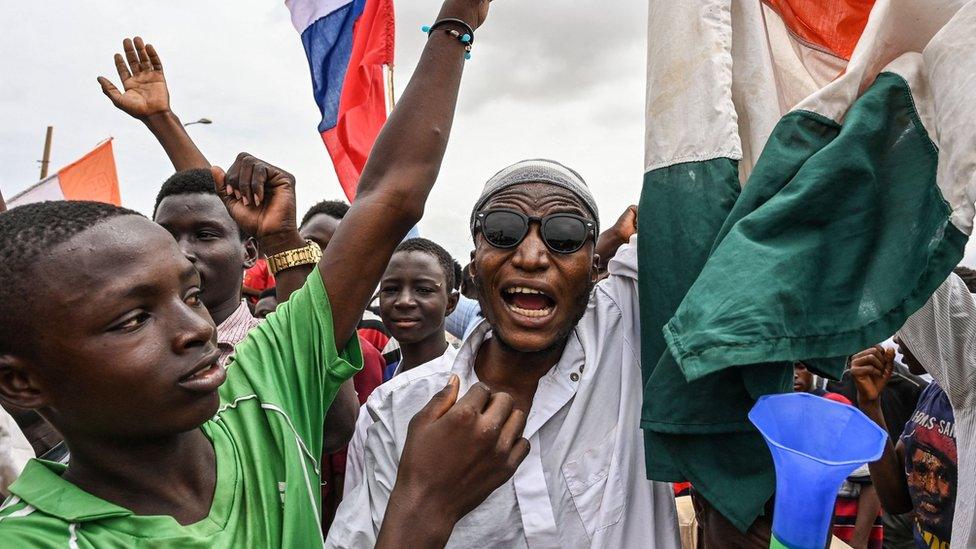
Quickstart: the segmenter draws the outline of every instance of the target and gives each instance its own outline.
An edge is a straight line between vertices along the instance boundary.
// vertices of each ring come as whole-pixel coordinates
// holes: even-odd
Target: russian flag
[[[350,201],[355,197],[358,180],[374,141],[387,116],[384,89],[383,66],[393,64],[395,31],[393,0],[286,0],[293,24],[300,34],[310,67],[314,96],[322,115],[318,129],[332,159],[340,184]]]

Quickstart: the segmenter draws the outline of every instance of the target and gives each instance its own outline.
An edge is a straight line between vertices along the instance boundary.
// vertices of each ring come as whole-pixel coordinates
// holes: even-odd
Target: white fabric
[[[808,95],[835,78],[843,69],[846,61],[796,40],[777,13],[762,3],[749,0],[690,0],[683,2],[650,0],[648,35],[645,172],[679,163],[724,157],[739,160],[740,182],[747,179],[773,129],[782,116]]]
[[[672,486],[646,480],[643,437],[638,425],[643,392],[639,357],[640,329],[637,296],[637,236],[610,261],[610,277],[599,283],[558,364],[540,379],[524,433],[530,441],[531,452],[511,479],[456,525],[447,547],[564,548],[679,548],[679,537]],[[460,377],[462,394],[478,380],[473,367],[479,346],[490,336],[490,326],[484,322],[466,339],[451,369],[423,367],[406,372],[377,389],[365,405],[375,423],[369,427],[365,448],[365,479],[341,504],[325,545],[329,547],[373,547],[393,485],[410,418],[447,384],[451,370]]]
[[[290,10],[292,23],[299,34],[303,33],[310,25],[319,19],[352,2],[352,0],[285,0],[286,7]]]
[[[66,200],[60,184],[59,176],[55,174],[37,183],[6,201],[8,208],[11,208],[31,203],[46,201]]]
[[[362,483],[364,475],[364,454],[368,428],[375,422],[368,412],[366,403],[360,409],[355,428],[354,434],[347,448],[346,461],[343,489],[343,499],[348,498],[353,490]],[[410,371],[422,369],[433,372],[442,371],[450,371],[454,363],[458,350],[448,344],[447,350],[440,357],[418,366]],[[401,374],[402,359],[393,373],[394,378]],[[374,389],[374,393],[387,385],[393,383],[392,377],[391,380]]]
[[[19,476],[29,459],[35,457],[33,449],[13,418],[6,410],[0,407],[0,495],[5,497],[9,495],[8,488]]]
[[[976,0],[878,0],[843,75],[802,101],[795,109],[814,111],[840,123],[857,97],[867,89],[881,72],[893,72],[905,78],[911,88],[914,104],[926,131],[939,150],[937,181],[940,191],[951,207],[953,225],[966,234],[971,234],[976,196],[976,132],[971,131],[976,123],[976,105],[971,99],[976,80]]]
[[[904,343],[947,394],[954,413],[958,464],[957,489],[951,536],[953,547],[976,547],[976,443],[976,354],[976,300],[959,277],[952,273],[922,308],[911,316],[898,334]]]

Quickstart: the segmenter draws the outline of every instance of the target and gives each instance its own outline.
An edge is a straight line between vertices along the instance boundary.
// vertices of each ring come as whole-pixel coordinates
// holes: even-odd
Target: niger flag
[[[121,205],[120,195],[111,137],[101,143],[93,150],[81,158],[8,200],[6,205],[10,208],[29,203],[52,200],[89,200]]]
[[[640,277],[645,395],[641,426],[645,431],[648,476],[654,480],[689,481],[736,526],[747,529],[775,488],[773,466],[765,443],[745,416],[759,395],[791,391],[792,361],[802,360],[822,374],[839,377],[846,356],[889,337],[922,305],[960,259],[973,225],[976,167],[976,0],[650,0],[645,174],[639,214]]]

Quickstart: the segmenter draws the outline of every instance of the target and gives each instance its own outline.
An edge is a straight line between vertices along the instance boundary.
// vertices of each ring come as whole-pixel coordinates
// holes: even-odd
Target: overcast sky
[[[4,11],[7,20],[23,23],[6,25],[0,37],[0,120],[0,161],[4,167],[0,187],[7,198],[37,181],[46,125],[54,125],[52,172],[79,157],[107,136],[113,136],[123,204],[149,214],[158,186],[173,171],[163,152],[142,124],[117,111],[101,92],[95,78],[103,74],[119,84],[112,60],[124,37],[139,34],[156,47],[164,62],[174,110],[185,122],[207,117],[215,124],[189,126],[189,131],[210,161],[226,167],[239,151],[247,151],[293,172],[298,181],[299,216],[319,199],[343,197],[316,127],[320,116],[312,96],[306,56],[282,0],[127,2],[100,0],[52,4],[41,2],[9,3]],[[480,32],[462,84],[459,109],[441,174],[420,227],[422,234],[443,244],[464,263],[471,249],[466,220],[483,183],[497,170],[522,158],[549,157],[580,170],[594,191],[607,225],[630,203],[637,203],[642,175],[645,29],[646,5],[641,1],[609,2],[602,0],[497,0]],[[396,88],[401,92],[414,68],[426,36],[418,29],[437,15],[439,0],[397,0]]]
[[[290,171],[298,180],[299,216],[318,199],[343,197],[316,127],[320,116],[313,99],[308,68],[301,42],[282,0],[243,0],[211,2],[172,0],[166,2],[89,0],[85,2],[8,2],[3,13],[9,23],[0,34],[0,161],[4,167],[0,187],[7,198],[37,181],[46,125],[54,125],[52,172],[79,157],[104,138],[113,136],[123,204],[149,214],[159,185],[173,170],[162,151],[143,125],[116,110],[102,94],[95,78],[103,74],[119,84],[112,60],[124,37],[139,34],[157,47],[166,69],[174,111],[186,122],[207,116],[215,124],[191,126],[188,130],[211,161],[226,168],[239,151],[247,151]],[[638,201],[643,168],[646,3],[638,0],[496,0],[486,25],[481,30],[461,88],[459,109],[444,164],[420,227],[422,234],[443,244],[464,263],[471,249],[466,220],[482,185],[496,170],[523,158],[550,157],[580,171],[594,191],[606,227],[627,205]],[[441,3],[437,0],[397,0],[396,87],[401,92],[414,68],[425,38],[418,27],[433,20]],[[966,263],[975,264],[972,245]]]

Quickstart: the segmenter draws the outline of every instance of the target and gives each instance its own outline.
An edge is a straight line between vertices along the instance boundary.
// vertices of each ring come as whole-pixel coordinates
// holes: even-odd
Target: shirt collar
[[[133,515],[131,511],[96,497],[62,478],[67,465],[35,459],[30,459],[19,478],[9,487],[9,491],[26,503],[43,512],[69,522],[78,522]]]
[[[232,347],[241,342],[250,329],[260,321],[252,315],[246,302],[242,300],[238,308],[217,327],[217,337],[218,345],[228,345]]]
[[[574,397],[583,378],[585,355],[576,327],[571,334],[562,355],[557,363],[540,379],[523,434],[528,439]],[[471,385],[479,381],[474,368],[478,350],[482,344],[492,336],[490,325],[485,319],[465,339],[455,359],[451,371],[457,375],[460,381],[459,394],[463,395]]]

